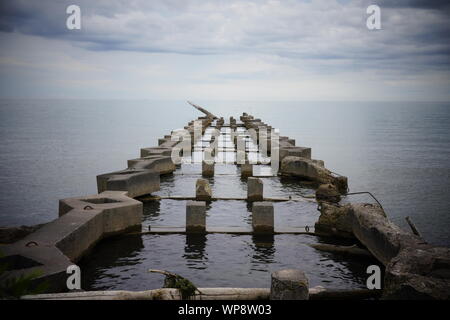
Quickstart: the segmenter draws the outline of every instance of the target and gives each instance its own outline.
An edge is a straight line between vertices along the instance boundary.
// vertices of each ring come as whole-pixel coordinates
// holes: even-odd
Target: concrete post
[[[196,183],[196,200],[201,201],[210,201],[212,196],[212,191],[210,186],[207,180],[205,179],[198,179]]]
[[[213,177],[214,175],[214,163],[209,163],[205,161],[203,161],[202,164],[202,176],[205,177]]]
[[[188,201],[186,208],[186,233],[206,233],[206,203],[203,201]]]
[[[272,202],[254,202],[252,208],[252,224],[254,233],[263,234],[270,234],[274,232],[274,208]]]
[[[253,176],[253,165],[247,162],[246,163],[241,165],[241,177],[248,177]]]
[[[294,269],[285,269],[271,273],[271,283],[270,300],[309,300],[309,283],[307,278],[304,272],[300,270]]]
[[[261,179],[253,177],[249,177],[247,181],[247,200],[252,202],[257,201],[263,201],[263,183]]]

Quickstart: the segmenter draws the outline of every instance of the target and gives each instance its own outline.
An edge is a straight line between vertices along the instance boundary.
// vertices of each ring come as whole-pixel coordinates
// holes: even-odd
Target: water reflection
[[[259,271],[264,271],[268,268],[264,264],[269,264],[274,262],[275,247],[274,246],[274,234],[270,235],[252,235],[252,270]]]
[[[108,278],[113,276],[108,274],[111,272],[113,274],[119,270],[126,274],[128,270],[134,266],[142,263],[142,252],[144,245],[141,235],[134,235],[123,237],[119,236],[106,239],[97,244],[89,255],[82,259],[78,264],[83,272],[81,279],[82,284],[82,288],[86,290],[98,283],[97,290],[109,289],[111,285],[109,281],[103,282],[102,280],[105,276]],[[122,277],[116,281],[119,282],[126,280],[126,278]]]
[[[143,212],[144,220],[151,222],[155,220],[157,219],[154,219],[160,216],[161,209],[161,202],[159,201],[149,201],[148,203],[147,201],[143,207]]]
[[[207,255],[205,251],[207,240],[206,234],[186,234],[186,240],[183,257],[186,261],[186,265],[190,268],[195,269],[204,269],[207,267],[206,263],[208,259]]]

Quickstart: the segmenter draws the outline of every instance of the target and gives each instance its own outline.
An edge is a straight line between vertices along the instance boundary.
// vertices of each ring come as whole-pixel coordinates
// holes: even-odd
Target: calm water
[[[313,158],[324,159],[327,167],[348,177],[351,191],[372,191],[383,204],[392,220],[405,227],[404,216],[410,216],[429,242],[450,246],[450,200],[448,189],[450,182],[450,103],[408,103],[280,102],[200,102],[212,112],[225,116],[238,116],[244,109],[280,129],[282,134],[296,139],[297,145],[312,146]],[[51,101],[19,100],[0,100],[0,225],[13,225],[42,223],[57,217],[58,199],[96,192],[95,175],[126,167],[126,160],[138,157],[140,148],[157,144],[157,138],[169,133],[171,129],[182,127],[200,114],[184,102],[55,100]]]
[[[313,147],[313,158],[324,160],[329,169],[349,177],[350,191],[371,191],[378,198],[393,221],[405,228],[404,217],[410,216],[427,240],[435,244],[450,246],[450,200],[447,189],[450,183],[450,103],[372,103],[214,102],[203,102],[204,106],[217,115],[238,117],[243,110],[280,129],[281,134],[296,139],[297,145]],[[0,100],[0,225],[15,225],[47,222],[57,217],[58,199],[96,193],[95,175],[126,168],[126,160],[138,157],[140,147],[156,146],[158,138],[196,118],[200,114],[184,102],[40,100]],[[322,240],[307,236],[281,235],[264,240],[252,237],[211,234],[200,239],[190,239],[183,236],[149,236],[121,238],[101,243],[87,262],[83,262],[85,288],[143,289],[162,285],[161,276],[146,274],[148,268],[167,268],[191,278],[199,285],[235,285],[252,287],[267,286],[269,271],[285,267],[300,267],[306,271],[312,284],[337,287],[357,287],[362,285],[365,264],[359,261],[342,261],[336,256],[317,252],[305,244]],[[208,207],[208,225],[228,227],[251,225],[250,209],[241,201],[216,201]],[[143,225],[180,226],[184,221],[184,201],[165,200],[145,205]],[[312,225],[318,216],[313,203],[275,203],[276,227]],[[186,175],[174,175],[163,179],[159,194],[190,195],[200,170],[193,167],[180,169]],[[222,173],[211,180],[213,191],[223,196],[236,197],[245,196],[245,183],[233,175],[233,167],[224,166],[216,171]],[[264,177],[265,196],[273,196],[311,192],[288,180]],[[351,197],[355,201],[370,201],[363,197]]]

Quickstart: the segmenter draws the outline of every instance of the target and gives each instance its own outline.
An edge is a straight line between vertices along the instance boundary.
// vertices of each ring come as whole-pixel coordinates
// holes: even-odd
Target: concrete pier
[[[206,233],[206,202],[202,201],[188,201],[186,207],[186,233]]]
[[[259,234],[266,234],[266,233],[270,234],[274,232],[274,208],[272,202],[254,202],[252,208],[252,222],[253,232]]]
[[[285,269],[271,273],[271,281],[270,300],[309,300],[309,282],[304,272],[300,270],[294,269]]]
[[[325,168],[324,161],[311,158],[311,148],[296,146],[296,140],[279,134],[277,130],[271,132],[272,126],[244,112],[239,122],[231,116],[228,123],[197,106],[206,116],[191,121],[182,129],[175,130],[159,139],[157,146],[140,149],[140,158],[128,160],[128,169],[97,175],[97,186],[99,194],[59,200],[59,218],[39,228],[13,244],[2,246],[1,250],[5,257],[0,259],[12,266],[8,276],[15,277],[39,270],[43,272],[36,282],[47,281],[51,284],[50,291],[57,292],[66,289],[67,267],[79,261],[103,238],[131,231],[135,234],[160,234],[223,233],[239,235],[283,234],[343,237],[365,246],[367,255],[375,257],[385,268],[383,299],[450,299],[450,249],[429,245],[421,238],[404,231],[388,220],[382,207],[374,204],[340,204],[341,196],[347,193],[347,178],[334,173]],[[247,196],[232,198],[218,194],[212,197],[212,190],[207,179],[196,179],[195,195],[170,195],[148,195],[160,189],[160,176],[174,172],[179,164],[188,162],[175,161],[172,156],[178,154],[187,160],[195,158],[183,148],[187,146],[203,152],[202,158],[195,160],[196,164],[202,159],[202,177],[214,177],[216,169],[219,175],[229,175],[233,171],[214,165],[227,153],[235,152],[235,158],[227,159],[227,164],[235,162],[241,169],[241,177],[247,178]],[[264,186],[261,179],[254,177],[253,166],[268,163],[264,154],[272,155],[276,152],[280,159],[271,158],[269,163],[279,165],[281,175],[308,182],[316,189],[315,198],[308,195],[264,198]],[[186,201],[186,224],[172,227],[155,225],[147,232],[140,232],[144,204],[133,197],[138,197],[142,201]],[[229,227],[206,226],[206,206],[208,201],[231,201],[250,202],[252,206],[252,224]],[[304,201],[319,203],[320,216],[313,232],[306,226],[275,227],[273,202],[283,201],[287,205]],[[271,276],[270,299],[307,300],[310,293],[308,280],[304,272],[294,269],[274,271]],[[200,176],[191,168],[186,175]],[[269,298],[269,290],[265,289],[265,297]],[[256,170],[255,174],[260,175],[264,170]],[[176,175],[186,174],[177,171]]]
[[[263,183],[261,179],[253,177],[249,177],[247,181],[247,200],[253,202],[258,201],[262,201],[263,199]]]

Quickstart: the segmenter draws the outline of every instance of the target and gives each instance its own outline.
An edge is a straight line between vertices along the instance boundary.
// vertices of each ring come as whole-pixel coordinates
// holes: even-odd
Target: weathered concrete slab
[[[151,193],[160,190],[160,182],[159,173],[155,171],[142,169],[128,169],[126,170],[119,171],[98,175],[97,178],[97,187],[99,193],[110,190],[111,191],[127,191],[129,196],[133,198]]]
[[[157,172],[161,175],[172,173],[176,170],[176,167],[172,160],[171,156],[166,156],[152,155],[154,156],[149,156],[141,158],[134,159],[128,160],[128,168],[142,169],[153,170]]]

